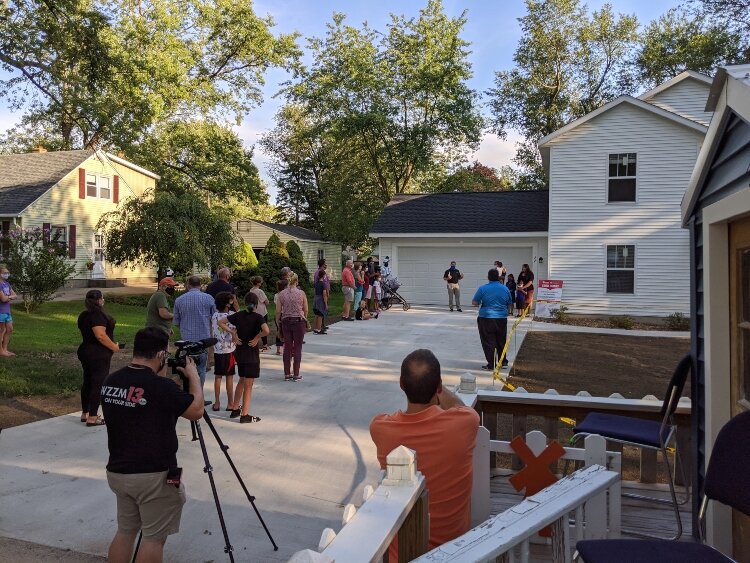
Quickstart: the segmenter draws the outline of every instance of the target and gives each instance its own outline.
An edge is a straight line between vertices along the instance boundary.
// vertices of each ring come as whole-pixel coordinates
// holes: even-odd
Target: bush
[[[569,308],[562,303],[558,309],[552,311],[552,315],[558,322],[563,323],[567,322],[569,319]]]
[[[263,278],[266,289],[271,293],[275,293],[276,289],[276,284],[280,276],[281,269],[290,265],[289,255],[285,245],[280,240],[275,232],[269,238],[263,251],[258,266],[258,274]]]
[[[286,248],[289,258],[289,265],[293,271],[298,275],[300,287],[304,290],[307,290],[311,288],[311,277],[306,265],[302,251],[298,244],[295,241],[291,240],[286,243]]]
[[[71,274],[75,272],[75,267],[68,262],[68,250],[66,245],[58,242],[57,235],[50,240],[49,233],[37,227],[33,229],[16,229],[10,232],[6,239],[8,251],[8,267],[12,276],[10,281],[13,288],[22,297],[26,311],[30,312],[43,303],[51,301],[57,291]]]
[[[686,331],[690,329],[690,319],[680,312],[676,312],[666,317],[666,323],[669,329],[675,331]]]
[[[136,295],[128,295],[104,293],[105,303],[140,307],[146,307],[152,294]]]
[[[610,325],[614,328],[624,329],[629,330],[633,328],[634,324],[634,320],[629,316],[614,316],[609,318]]]
[[[238,297],[241,301],[244,296],[252,287],[251,278],[257,275],[257,265],[255,270],[247,269],[233,270],[232,275],[231,282],[236,288]]]
[[[232,267],[233,272],[236,271],[245,271],[254,272],[258,267],[259,263],[252,247],[249,243],[243,241],[235,250],[233,258]]]

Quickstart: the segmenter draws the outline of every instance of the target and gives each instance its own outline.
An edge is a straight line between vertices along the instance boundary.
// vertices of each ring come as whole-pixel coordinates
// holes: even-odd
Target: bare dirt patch
[[[689,351],[690,342],[688,338],[666,338],[566,332],[530,332],[526,336],[514,364],[510,380],[515,386],[523,386],[528,392],[543,392],[551,387],[561,394],[575,394],[583,389],[593,396],[607,396],[616,392],[627,398],[640,398],[651,393],[662,400],[671,374],[681,358]],[[687,387],[684,395],[690,395]]]

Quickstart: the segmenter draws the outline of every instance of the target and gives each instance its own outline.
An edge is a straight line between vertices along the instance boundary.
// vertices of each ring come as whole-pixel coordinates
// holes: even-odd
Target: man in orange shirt
[[[453,393],[442,386],[439,361],[430,350],[420,349],[411,353],[402,361],[400,385],[407,397],[407,409],[390,415],[386,414],[377,415],[370,424],[370,432],[377,449],[378,459],[382,469],[386,468],[386,456],[395,448],[402,445],[416,451],[417,469],[424,474],[429,495],[430,530],[429,545],[431,549],[456,538],[470,529],[472,479],[473,469],[472,459],[479,419],[478,413],[466,405]],[[395,562],[398,558],[395,539],[390,550],[390,562]]]

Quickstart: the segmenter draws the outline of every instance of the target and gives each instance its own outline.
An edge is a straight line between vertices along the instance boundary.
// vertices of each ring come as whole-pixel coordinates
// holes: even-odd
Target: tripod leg
[[[196,432],[196,423],[195,421],[191,421],[190,423],[192,436],[192,440],[190,441],[197,441],[198,439]]]
[[[207,412],[204,410],[203,418],[207,424],[229,464],[246,496],[257,516],[262,526],[273,546],[275,551],[278,551],[278,547],[274,540],[255,503],[255,497],[251,495],[228,452],[229,447],[222,440],[214,426]]]
[[[135,549],[132,556],[131,563],[135,563],[140,546],[142,539],[142,531],[139,531],[139,533],[136,544]]]
[[[233,550],[229,538],[220,502],[213,475],[213,469],[210,463],[205,442],[200,425],[200,421],[195,421],[193,424],[199,440],[203,457],[205,462],[204,471],[208,476],[214,499],[222,531],[225,541],[225,547],[224,551],[229,555],[230,562],[234,563]],[[207,416],[204,409],[204,416]]]

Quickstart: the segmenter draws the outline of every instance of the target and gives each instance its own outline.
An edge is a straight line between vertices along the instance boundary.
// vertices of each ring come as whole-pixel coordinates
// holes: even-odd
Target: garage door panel
[[[532,247],[498,247],[399,247],[397,270],[402,286],[398,291],[407,300],[417,304],[445,304],[447,300],[446,284],[442,278],[451,261],[455,260],[464,277],[461,283],[462,304],[468,305],[477,287],[486,283],[487,272],[493,265],[495,260],[502,260],[509,273],[517,275],[523,263],[532,263]]]

